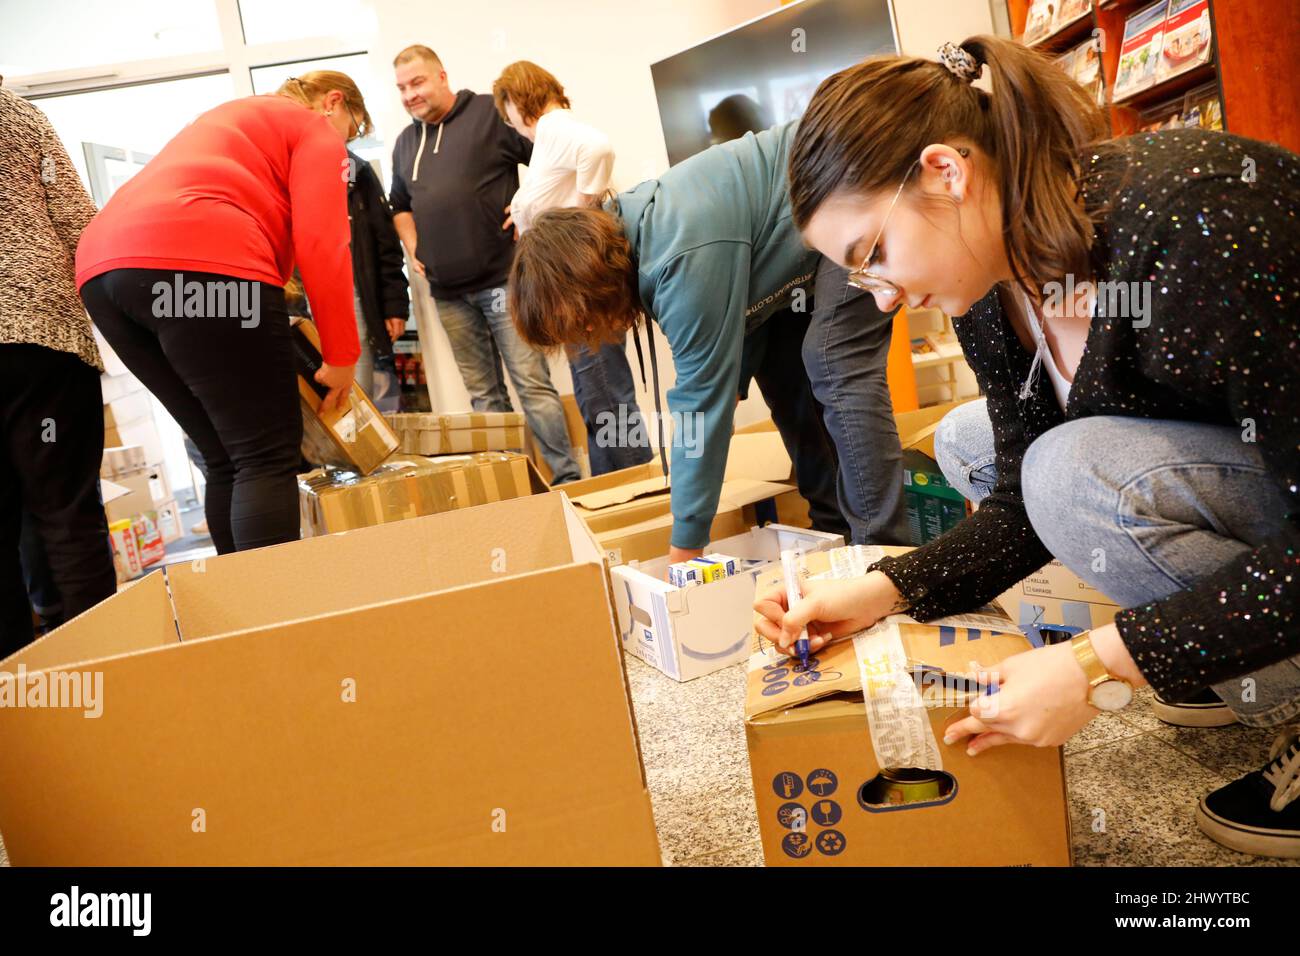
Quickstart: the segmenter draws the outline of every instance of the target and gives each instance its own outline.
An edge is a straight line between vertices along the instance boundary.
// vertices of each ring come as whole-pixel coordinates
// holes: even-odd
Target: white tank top
[[[1036,371],[1035,367],[1040,363],[1045,367],[1060,407],[1064,412],[1072,383],[1063,376],[1048,345],[1036,312],[1029,297],[1022,292],[1023,305],[1036,347],[1035,360],[1025,387],[1031,387]]]

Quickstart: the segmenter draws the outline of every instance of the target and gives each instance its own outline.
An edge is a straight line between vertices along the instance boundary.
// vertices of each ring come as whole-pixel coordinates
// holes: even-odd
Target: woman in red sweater
[[[325,404],[332,408],[347,396],[358,354],[346,196],[348,162],[344,142],[372,129],[362,96],[349,76],[320,70],[286,82],[276,95],[241,98],[204,113],[169,142],[145,168],[118,190],[83,233],[76,260],[76,281],[92,319],[130,370],[153,392],[197,445],[209,469],[205,516],[219,554],[295,540],[299,535],[296,474],[300,467],[301,418],[283,287],[297,265],[319,327],[324,365],[315,378],[330,389]]]

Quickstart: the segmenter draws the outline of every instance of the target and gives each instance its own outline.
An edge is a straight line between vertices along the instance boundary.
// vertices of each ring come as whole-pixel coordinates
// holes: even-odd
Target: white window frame
[[[221,50],[163,58],[117,62],[37,74],[5,76],[5,86],[18,95],[34,100],[53,95],[87,92],[222,73],[230,73],[236,97],[253,95],[251,68],[365,52],[376,38],[309,37],[249,46],[245,42],[238,0],[209,0],[215,6],[223,44]]]

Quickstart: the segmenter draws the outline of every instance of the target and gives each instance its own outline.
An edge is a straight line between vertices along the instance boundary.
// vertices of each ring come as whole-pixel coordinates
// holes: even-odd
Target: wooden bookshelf
[[[1176,100],[1191,90],[1211,82],[1216,85],[1227,131],[1280,145],[1300,153],[1300,83],[1296,76],[1300,59],[1300,18],[1273,0],[1209,0],[1214,52],[1211,61],[1116,102],[1113,97],[1125,22],[1131,14],[1150,4],[1151,0],[1093,0],[1091,13],[1031,46],[1053,57],[1085,40],[1095,28],[1102,41],[1102,64],[1111,132],[1117,136],[1134,132],[1139,127],[1141,112]],[[1005,0],[1014,36],[1023,37],[1031,0]]]

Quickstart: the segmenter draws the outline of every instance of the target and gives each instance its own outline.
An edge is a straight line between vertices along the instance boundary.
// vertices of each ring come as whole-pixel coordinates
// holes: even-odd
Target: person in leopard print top
[[[115,593],[116,585],[98,479],[104,437],[99,374],[104,368],[74,282],[75,251],[82,231],[97,211],[50,122],[38,108],[0,87],[0,659],[32,640],[33,618],[18,554],[24,508],[46,551],[50,572],[63,600],[63,615],[70,618]]]

